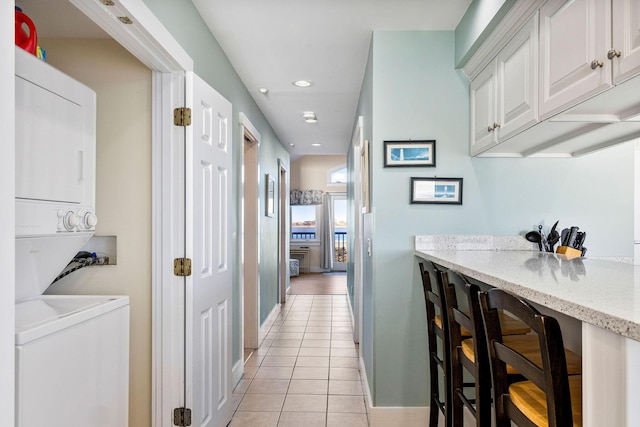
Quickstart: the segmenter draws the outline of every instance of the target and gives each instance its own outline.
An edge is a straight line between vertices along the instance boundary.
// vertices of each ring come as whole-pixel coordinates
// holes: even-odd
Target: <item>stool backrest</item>
[[[443,413],[445,420],[445,426],[451,427],[451,409],[450,398],[447,392],[446,379],[450,377],[449,356],[447,350],[449,346],[449,336],[445,329],[446,315],[444,308],[444,300],[439,290],[442,285],[442,271],[431,262],[426,260],[419,263],[422,281],[426,307],[429,351],[430,385],[430,420],[429,425],[434,427],[438,425],[439,411]],[[439,337],[442,343],[442,350],[439,355],[436,337]],[[440,385],[444,386],[445,392],[441,399]],[[442,369],[442,375],[437,369]],[[435,321],[438,316],[439,322]]]
[[[432,338],[435,316],[442,312],[443,302],[438,290],[438,281],[441,281],[441,274],[434,264],[428,261],[419,262],[425,300],[428,326],[429,337]],[[429,342],[432,351],[435,351],[435,347],[431,346],[431,342]],[[434,342],[434,346],[435,346],[435,338],[433,338]],[[438,312],[436,312],[436,307],[438,308]]]
[[[526,418],[509,398],[509,381],[507,377],[506,365],[512,366],[521,375],[541,389],[546,395],[549,426],[572,426],[572,417],[569,387],[564,347],[560,327],[555,318],[541,314],[527,302],[514,294],[500,289],[492,289],[479,295],[485,329],[493,379],[494,399],[497,426],[509,426],[512,419],[519,425],[531,425],[531,421]],[[538,367],[528,359],[503,343],[498,310],[504,310],[528,325],[537,334],[541,354],[542,368]]]
[[[450,355],[453,408],[454,425],[462,425],[463,413],[461,403],[467,406],[473,415],[478,426],[490,425],[491,419],[491,381],[489,356],[486,346],[486,339],[478,295],[480,290],[477,285],[469,283],[465,277],[453,270],[448,270],[442,292],[445,297],[445,306],[447,312],[450,348]],[[475,404],[463,393],[463,364],[475,378]],[[466,329],[471,335],[473,341],[474,363],[467,362],[461,354],[462,339],[469,336],[462,333],[462,328]]]

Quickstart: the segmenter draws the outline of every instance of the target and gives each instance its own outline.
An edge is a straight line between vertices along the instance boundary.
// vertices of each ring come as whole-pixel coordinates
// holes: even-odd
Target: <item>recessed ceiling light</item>
[[[287,144],[291,147],[295,147],[295,145],[296,144],[292,143]]]
[[[323,144],[319,143],[312,143],[311,145],[315,147],[319,147]]]
[[[315,113],[310,111],[306,111],[308,112],[303,112],[303,120],[307,123],[315,123],[318,121],[317,117]]]
[[[269,89],[267,88],[259,88],[259,92],[263,94],[267,94],[269,91]]]
[[[313,85],[313,82],[312,82],[308,80],[297,80],[299,81],[294,81],[293,84],[294,86],[304,88],[309,87]]]

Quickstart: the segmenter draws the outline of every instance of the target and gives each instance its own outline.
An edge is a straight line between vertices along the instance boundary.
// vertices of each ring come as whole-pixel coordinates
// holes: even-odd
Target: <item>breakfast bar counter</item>
[[[640,267],[632,264],[584,258],[570,259],[563,255],[525,250],[473,250],[421,248],[416,244],[415,256],[455,271],[485,284],[512,292],[536,304],[579,320],[582,326],[583,386],[583,426],[640,426],[640,405],[636,402],[640,392]]]
[[[640,267],[631,264],[584,258],[569,259],[563,255],[542,252],[526,251],[472,251],[444,250],[422,251],[417,250],[416,255],[489,285],[513,292],[528,300],[565,314],[584,322],[632,339],[640,341]]]

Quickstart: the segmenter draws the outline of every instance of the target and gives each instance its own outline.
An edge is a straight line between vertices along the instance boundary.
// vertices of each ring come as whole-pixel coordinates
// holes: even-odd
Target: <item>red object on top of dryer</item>
[[[31,19],[25,14],[24,14],[20,8],[16,6],[15,9],[15,44],[25,50],[34,55],[36,55],[37,45],[37,33],[35,25]],[[25,29],[25,25],[28,30],[28,33]]]

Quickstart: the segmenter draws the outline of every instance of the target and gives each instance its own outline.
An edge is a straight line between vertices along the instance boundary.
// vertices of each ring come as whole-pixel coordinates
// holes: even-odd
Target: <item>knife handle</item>
[[[571,226],[567,243],[566,247],[567,246],[572,247],[574,246],[578,231],[579,227],[574,227],[576,226],[572,227]]]

